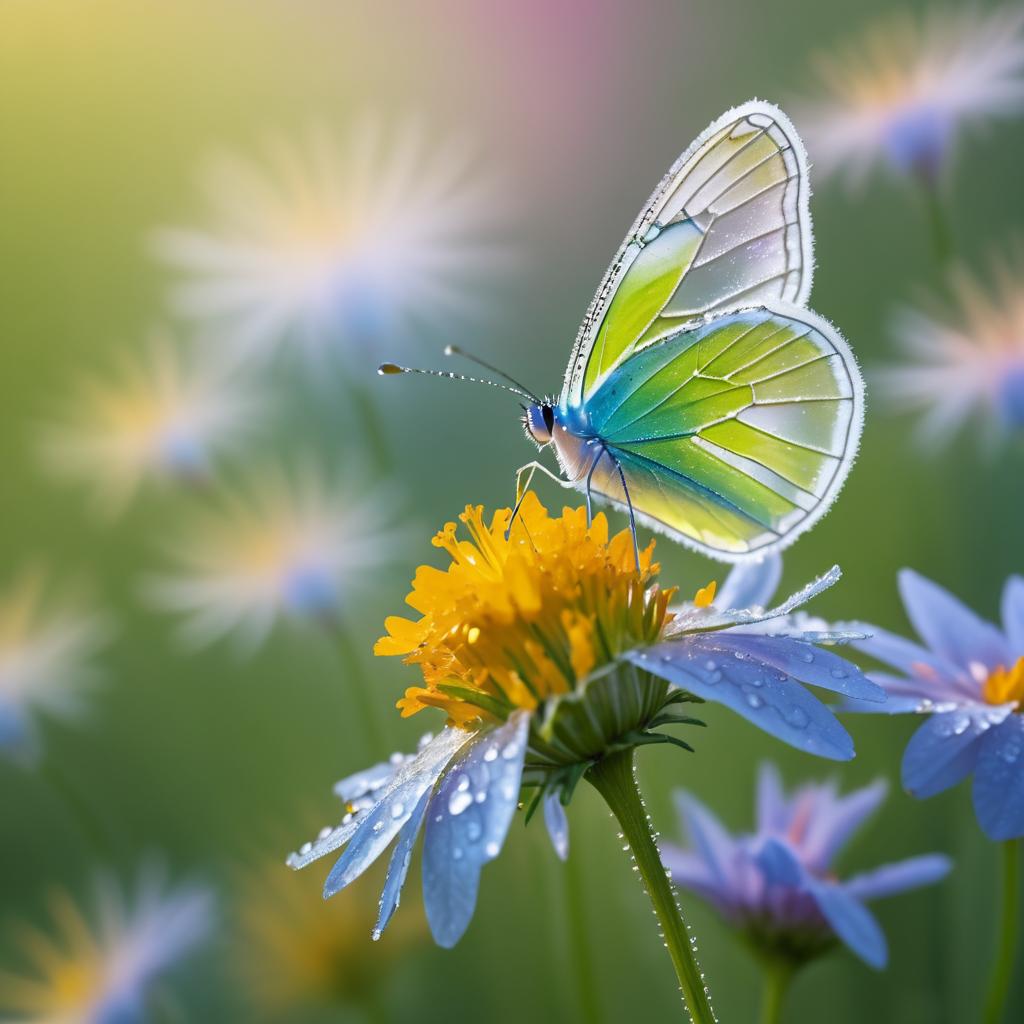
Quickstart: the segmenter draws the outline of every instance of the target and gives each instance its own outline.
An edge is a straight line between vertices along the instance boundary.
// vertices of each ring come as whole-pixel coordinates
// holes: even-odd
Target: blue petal
[[[805,856],[815,869],[823,871],[827,869],[838,852],[848,841],[853,834],[876,809],[885,798],[888,787],[884,781],[880,780],[871,785],[852,792],[841,798],[819,803],[819,807],[809,824],[803,846]]]
[[[884,866],[869,872],[861,873],[850,878],[843,885],[849,894],[858,900],[867,901],[886,897],[933,884],[946,876],[952,868],[952,861],[948,857],[938,854],[927,854]]]
[[[399,905],[401,893],[408,873],[414,845],[422,827],[431,792],[427,790],[421,797],[412,814],[401,828],[388,868],[379,904],[379,916],[373,932],[373,939],[379,939]]]
[[[914,673],[918,666],[926,666],[934,671],[940,678],[955,675],[957,667],[928,649],[908,639],[868,623],[854,621],[838,623],[839,626],[868,634],[864,639],[853,641],[853,646],[881,662],[909,675]]]
[[[973,800],[979,823],[988,837],[996,842],[1024,837],[1024,717],[1011,713],[1000,725],[992,729],[982,742],[976,766],[973,787]]]
[[[544,799],[543,811],[546,827],[554,849],[558,857],[563,861],[567,859],[569,851],[569,831],[567,817],[558,792],[550,792]]]
[[[979,749],[979,740],[993,724],[993,713],[978,709],[973,711],[959,710],[931,715],[916,731],[909,742],[903,757],[901,773],[903,787],[918,799],[930,797],[959,783],[974,769]]]
[[[780,840],[768,839],[756,858],[768,884],[805,891],[813,897],[826,921],[840,940],[869,965],[878,968],[884,967],[887,957],[887,946],[884,935],[872,915],[840,885],[822,880],[808,872],[792,850]]]
[[[343,853],[328,875],[324,887],[324,898],[330,897],[352,882],[376,860],[412,815],[423,794],[431,790],[449,762],[459,749],[472,739],[472,734],[456,728],[447,728],[422,749],[415,759],[402,767],[386,787],[381,797],[371,810],[361,818]],[[323,842],[335,842],[329,835]],[[314,847],[313,855],[323,855]]]
[[[1002,594],[1001,610],[1003,625],[1011,647],[1011,660],[1024,655],[1024,577],[1014,575],[1007,580]]]
[[[787,812],[787,803],[778,768],[772,763],[766,762],[761,764],[758,775],[756,802],[757,828],[761,834],[783,830]]]
[[[735,854],[735,842],[715,815],[697,799],[688,793],[680,791],[674,794],[677,810],[696,853],[705,861],[711,874],[722,883],[726,882],[732,873],[731,868]]]
[[[756,861],[762,872],[768,885],[790,888],[805,888],[811,883],[811,879],[794,851],[780,839],[772,837],[765,841],[756,857]]]
[[[723,609],[736,609],[767,608],[777,589],[782,576],[782,557],[775,552],[755,561],[737,563],[730,572],[716,596],[714,604]]]
[[[515,711],[504,725],[472,744],[446,773],[430,803],[424,843],[423,886],[426,915],[436,942],[447,949],[455,945],[467,928],[475,908],[481,868],[499,854],[517,806],[530,721],[529,711]]]
[[[828,708],[797,683],[762,665],[747,659],[737,659],[733,651],[720,646],[714,634],[698,634],[674,641],[666,641],[650,648],[626,653],[624,658],[701,698],[726,705],[756,726],[799,749],[834,760],[850,760],[854,755],[853,741]]]
[[[344,802],[355,800],[367,794],[379,791],[391,781],[399,767],[407,758],[403,757],[401,761],[395,763],[391,761],[382,762],[368,769],[363,770],[338,781],[333,787],[335,795]]]
[[[841,885],[816,881],[809,888],[825,918],[839,939],[854,953],[870,966],[881,970],[886,964],[888,956],[886,939],[879,925],[871,913]]]
[[[898,579],[901,595],[908,615],[917,633],[933,651],[957,665],[968,669],[972,662],[991,668],[1006,663],[1008,651],[1004,636],[994,625],[982,619],[944,588],[911,570],[905,569],[900,572]]]
[[[802,682],[835,692],[854,699],[883,703],[886,699],[886,693],[881,687],[867,679],[858,667],[832,652],[794,638],[727,631],[717,634],[716,641],[726,648],[741,652],[762,663],[794,677]]]

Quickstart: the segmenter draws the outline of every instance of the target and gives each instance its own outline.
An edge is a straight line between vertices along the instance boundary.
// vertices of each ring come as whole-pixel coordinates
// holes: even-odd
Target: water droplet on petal
[[[449,812],[453,815],[457,816],[466,810],[473,802],[473,797],[469,792],[460,788],[449,797],[448,806]]]

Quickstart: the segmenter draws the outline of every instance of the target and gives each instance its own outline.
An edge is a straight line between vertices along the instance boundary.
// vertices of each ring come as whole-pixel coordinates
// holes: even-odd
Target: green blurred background
[[[4,0],[0,7],[0,561],[5,579],[27,555],[40,554],[67,576],[86,575],[119,624],[88,723],[43,725],[48,756],[73,775],[117,833],[117,864],[127,876],[145,851],[162,851],[178,872],[214,880],[223,890],[221,937],[175,987],[184,1021],[258,1020],[234,969],[247,950],[234,925],[231,880],[255,850],[282,855],[335,813],[331,782],[375,760],[351,690],[367,687],[394,747],[408,749],[427,723],[402,721],[389,709],[415,672],[370,654],[385,614],[399,611],[415,564],[429,558],[428,536],[467,502],[508,503],[514,468],[530,458],[512,401],[483,389],[374,377],[377,352],[337,363],[337,388],[282,371],[271,379],[280,400],[252,454],[316,449],[330,461],[373,463],[345,374],[362,379],[383,417],[401,491],[397,513],[414,537],[352,604],[347,628],[362,652],[356,679],[320,632],[282,629],[249,660],[222,644],[200,654],[183,653],[172,620],[139,601],[142,579],[162,559],[161,544],[193,498],[152,489],[112,526],[90,516],[83,494],[41,474],[33,440],[38,424],[58,414],[72,377],[137,344],[152,321],[166,318],[167,273],[147,256],[145,238],[154,226],[190,221],[198,207],[192,171],[211,147],[250,153],[264,129],[296,130],[312,115],[342,129],[358,111],[421,112],[438,128],[470,137],[507,182],[508,244],[518,258],[481,296],[487,309],[469,331],[400,340],[400,355],[437,366],[443,341],[464,341],[538,390],[557,391],[579,319],[627,226],[672,159],[721,111],[754,95],[785,104],[809,84],[808,55],[858,29],[887,4],[688,2],[366,4],[307,0],[178,0],[174,3]],[[993,616],[1004,576],[1024,568],[1024,457],[1019,446],[986,460],[970,437],[939,458],[924,459],[909,442],[907,424],[870,406],[862,454],[834,511],[786,557],[785,583],[796,585],[839,561],[846,577],[811,610],[906,629],[894,587],[898,567],[915,566]],[[790,1020],[937,1022],[973,1019],[991,953],[996,853],[977,830],[966,786],[922,804],[894,789],[882,812],[846,853],[842,866],[855,869],[933,849],[952,853],[957,870],[947,883],[877,907],[892,948],[890,969],[877,975],[842,953],[814,967],[795,985]],[[565,876],[540,827],[516,824],[501,858],[485,871],[477,913],[466,939],[451,953],[424,944],[390,968],[382,1001],[391,1020],[581,1020],[574,984]],[[812,203],[819,260],[812,305],[840,326],[868,370],[891,350],[885,322],[894,306],[939,283],[917,194],[877,177],[859,197],[822,182]],[[570,810],[574,868],[580,873],[604,1019],[680,1019],[675,983],[644,898],[595,793],[581,791]],[[687,785],[736,828],[750,827],[756,764],[776,757],[790,782],[836,773],[846,788],[897,772],[909,720],[852,720],[859,757],[840,769],[788,750],[721,709],[710,708],[695,757],[660,748],[641,753],[642,778],[657,826],[674,835],[671,789]],[[96,857],[37,775],[0,762],[0,914],[6,920],[41,920],[43,893],[55,882],[82,893]],[[971,265],[1020,226],[1024,123],[980,136],[958,156],[952,206],[957,253]],[[722,1021],[751,1021],[759,997],[756,968],[713,916],[691,898],[685,902]],[[665,577],[691,591],[722,570],[659,541]],[[314,1012],[296,1006],[277,1019],[361,1019],[361,1009]],[[1018,982],[1006,1020],[1024,1019],[1024,984]],[[0,937],[0,963],[15,966],[19,950]],[[357,957],[386,956],[366,936]],[[540,485],[541,495],[557,505],[562,492]],[[411,897],[401,914],[423,913]]]

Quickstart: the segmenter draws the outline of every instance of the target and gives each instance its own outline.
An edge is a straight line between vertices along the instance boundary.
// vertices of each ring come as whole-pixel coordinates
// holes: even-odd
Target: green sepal
[[[482,691],[454,683],[439,683],[436,688],[446,695],[462,701],[486,711],[501,721],[505,721],[513,709],[512,705]]]

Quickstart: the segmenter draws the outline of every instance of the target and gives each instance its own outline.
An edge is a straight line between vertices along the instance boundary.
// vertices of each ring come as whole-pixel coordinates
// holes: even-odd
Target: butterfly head
[[[553,405],[547,402],[531,404],[525,408],[524,425],[527,435],[540,447],[544,447],[552,441],[552,434],[555,423],[555,414]]]

